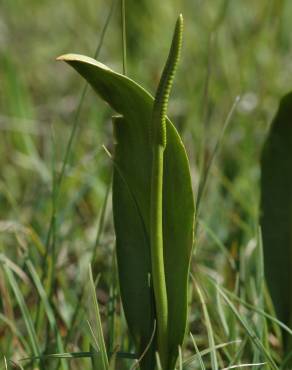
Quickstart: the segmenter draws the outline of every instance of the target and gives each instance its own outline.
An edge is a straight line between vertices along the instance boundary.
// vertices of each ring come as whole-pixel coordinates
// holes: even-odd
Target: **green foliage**
[[[192,178],[198,204],[195,257],[190,269],[202,293],[200,298],[196,284],[189,284],[189,327],[193,336],[186,336],[177,368],[185,370],[204,369],[209,370],[217,364],[219,369],[240,368],[271,370],[271,360],[281,369],[291,370],[288,339],[292,330],[277,319],[264,283],[260,240],[258,236],[260,175],[259,159],[267,127],[283,92],[292,90],[291,52],[292,37],[291,28],[292,1],[278,0],[209,0],[163,1],[147,0],[78,0],[70,1],[2,0],[0,7],[0,241],[0,369],[25,369],[60,370],[66,363],[70,370],[91,369],[101,360],[91,332],[97,337],[96,316],[93,304],[88,304],[88,264],[92,264],[93,276],[101,275],[96,293],[110,368],[121,370],[139,369],[138,358],[121,309],[114,257],[115,249],[111,202],[105,200],[111,181],[112,162],[106,159],[102,144],[112,150],[109,120],[112,110],[85,87],[81,93],[81,80],[63,65],[54,63],[54,56],[70,48],[92,56],[97,45],[98,58],[117,71],[122,71],[125,64],[129,76],[151,91],[155,91],[168,49],[170,32],[178,13],[183,12],[185,19],[184,56],[179,68],[169,110],[189,155]],[[157,338],[152,337],[157,324],[150,329],[151,343],[157,347]],[[137,214],[130,195],[126,203],[134,208],[133,217]],[[286,350],[281,342],[281,328],[285,334]],[[231,109],[232,103],[240,93],[241,99]],[[121,14],[122,2],[126,10]],[[90,329],[86,324],[90,315]]]
[[[261,164],[262,173],[261,180],[261,209],[262,213],[261,220],[263,240],[265,265],[265,271],[268,285],[275,307],[278,318],[287,325],[292,325],[292,174],[291,170],[292,162],[292,92],[282,98],[276,115],[273,121],[263,149]]]

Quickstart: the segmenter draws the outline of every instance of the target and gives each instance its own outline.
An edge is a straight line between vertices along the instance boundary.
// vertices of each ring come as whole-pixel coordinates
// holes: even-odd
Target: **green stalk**
[[[151,191],[151,254],[152,274],[154,290],[157,315],[158,335],[158,347],[160,358],[164,368],[168,350],[167,346],[168,330],[168,308],[167,295],[164,266],[163,245],[162,207],[163,173],[163,164],[164,146],[158,145],[153,147],[153,163],[152,168]]]
[[[126,7],[125,0],[121,0],[121,9],[122,27],[122,42],[123,60],[123,75],[127,75],[127,48],[126,29]]]
[[[180,54],[182,42],[183,18],[181,14],[177,21],[171,47],[170,52],[159,83],[155,98],[152,115],[152,121],[150,127],[150,142],[152,146],[153,157],[152,166],[150,217],[150,233],[151,255],[152,275],[155,299],[157,317],[158,343],[158,350],[163,370],[167,369],[168,349],[168,303],[164,264],[163,225],[163,169],[164,151],[167,143],[166,130],[166,114],[169,97],[174,77]]]

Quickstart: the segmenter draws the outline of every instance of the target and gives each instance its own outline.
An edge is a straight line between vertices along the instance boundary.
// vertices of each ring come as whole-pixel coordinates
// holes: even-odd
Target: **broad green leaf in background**
[[[115,72],[93,59],[81,55],[70,54],[57,58],[67,62],[88,81],[100,97],[108,103],[120,116],[114,119],[114,134],[116,143],[114,155],[113,205],[120,286],[124,309],[129,328],[136,343],[138,355],[142,353],[149,343],[153,330],[156,317],[153,290],[151,286],[151,267],[149,237],[150,223],[150,190],[152,155],[149,139],[149,129],[153,104],[153,97],[139,85],[127,77]],[[169,353],[168,369],[173,368],[178,354],[178,346],[182,344],[186,328],[187,314],[187,287],[189,267],[193,241],[194,205],[188,159],[182,142],[173,124],[167,118],[167,144],[164,155],[163,194],[163,225],[164,257],[169,317],[168,333]],[[153,370],[155,361],[154,350],[155,352],[155,337],[141,365],[142,369]]]
[[[262,152],[261,169],[261,222],[264,252],[265,270],[267,282],[275,307],[278,318],[288,326],[292,324],[292,92],[282,98],[278,111],[273,121]]]

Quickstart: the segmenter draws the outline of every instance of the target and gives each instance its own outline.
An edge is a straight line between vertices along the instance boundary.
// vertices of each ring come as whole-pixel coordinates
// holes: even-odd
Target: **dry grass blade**
[[[225,368],[221,370],[225,370],[236,369],[248,367],[255,366],[262,366],[266,364],[266,362],[262,363],[261,363],[245,364],[233,365]]]

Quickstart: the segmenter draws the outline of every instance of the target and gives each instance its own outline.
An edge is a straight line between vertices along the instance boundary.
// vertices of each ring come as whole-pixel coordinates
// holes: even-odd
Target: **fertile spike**
[[[153,107],[151,127],[151,138],[152,144],[156,145],[157,144],[163,146],[165,149],[166,143],[166,115],[169,97],[180,56],[182,44],[183,28],[183,17],[184,16],[180,15],[177,20],[174,33],[170,50],[167,61],[164,68],[157,90]]]
[[[150,203],[150,239],[151,261],[152,274],[155,302],[157,317],[157,339],[158,351],[163,370],[167,370],[170,354],[168,328],[169,324],[168,313],[168,301],[165,270],[164,255],[163,232],[163,206],[164,150],[166,146],[166,113],[169,96],[174,76],[180,53],[182,41],[182,31],[183,19],[181,15],[177,21],[170,51],[157,91],[153,107],[152,116],[152,121],[150,127],[150,137],[152,148],[151,196]]]

